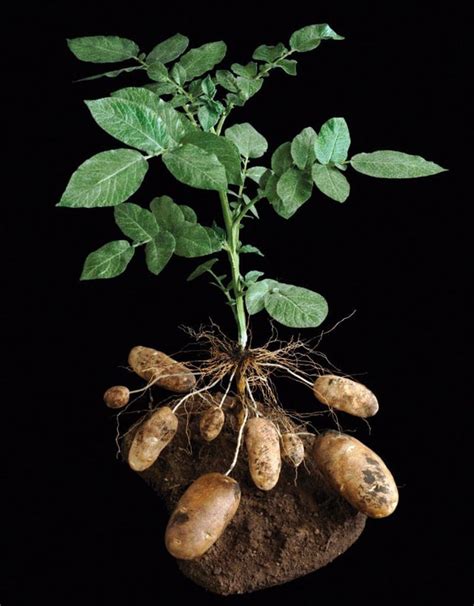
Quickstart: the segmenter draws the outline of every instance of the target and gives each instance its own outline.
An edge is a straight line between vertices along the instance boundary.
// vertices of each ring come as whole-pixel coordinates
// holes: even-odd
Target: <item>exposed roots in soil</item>
[[[330,414],[337,428],[341,429],[335,411],[330,408],[309,413],[290,410],[281,403],[274,379],[286,378],[301,384],[312,391],[314,382],[320,375],[337,372],[341,374],[318,349],[323,333],[312,339],[292,338],[286,342],[280,339],[273,323],[271,336],[263,346],[255,347],[250,346],[242,351],[237,343],[226,336],[212,320],[210,326],[201,326],[198,330],[188,327],[181,327],[192,339],[191,343],[172,357],[193,353],[195,357],[183,361],[196,378],[196,385],[189,393],[169,396],[159,402],[160,406],[167,405],[179,416],[185,417],[188,426],[190,414],[199,414],[213,405],[235,414],[237,421],[237,441],[234,460],[227,474],[231,472],[238,458],[246,422],[250,417],[263,415],[274,423],[280,435],[289,432],[302,435],[319,433],[310,420],[316,416]],[[142,416],[122,435],[120,428],[121,415],[150,413],[159,405],[154,402],[151,387],[164,376],[160,375],[142,388],[130,391],[135,397],[116,416],[116,441],[119,457],[121,439],[143,421]],[[130,410],[131,406],[146,394],[150,397],[148,407],[140,410]]]

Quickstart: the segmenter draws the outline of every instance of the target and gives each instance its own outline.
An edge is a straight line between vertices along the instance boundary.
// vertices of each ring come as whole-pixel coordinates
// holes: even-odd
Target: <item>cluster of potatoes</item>
[[[257,488],[268,492],[277,484],[283,459],[295,467],[300,465],[306,457],[311,457],[319,471],[333,489],[359,511],[372,518],[386,517],[394,511],[398,502],[398,491],[392,475],[380,457],[354,437],[335,431],[329,431],[315,437],[311,453],[306,453],[302,439],[295,433],[281,433],[273,421],[263,416],[253,416],[245,423],[244,434],[250,475]],[[166,548],[176,558],[190,560],[202,556],[219,538],[236,513],[240,503],[241,493],[238,482],[227,475],[213,472],[203,475],[194,481],[183,494],[170,518],[165,535]],[[178,418],[174,410],[167,406],[161,406],[138,427],[129,449],[127,462],[134,471],[141,472],[152,466],[163,450],[172,440],[178,430]],[[129,353],[129,363],[134,372],[144,379],[176,393],[190,393],[196,384],[195,376],[185,365],[154,349],[138,346]],[[378,410],[378,402],[373,393],[363,385],[347,378],[333,375],[324,375],[317,378],[313,386],[314,395],[322,403],[332,408],[363,418],[373,416]],[[221,407],[212,405],[201,414],[199,426],[202,437],[209,442],[218,436],[225,422],[225,414]],[[128,404],[130,393],[126,386],[113,386],[105,392],[104,399],[109,408],[120,408]]]

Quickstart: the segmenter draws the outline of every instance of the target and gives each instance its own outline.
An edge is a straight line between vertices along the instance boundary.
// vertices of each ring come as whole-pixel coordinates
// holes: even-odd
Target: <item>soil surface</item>
[[[218,541],[201,557],[192,561],[177,560],[178,566],[185,575],[199,585],[215,593],[225,595],[249,592],[284,583],[314,571],[329,563],[349,548],[359,537],[364,527],[366,518],[330,489],[314,467],[309,456],[296,472],[289,464],[283,463],[280,479],[276,487],[268,492],[259,491],[253,484],[249,475],[246,452],[243,447],[236,467],[231,476],[240,483],[242,494],[240,506],[234,518]],[[200,437],[198,425],[199,415],[192,414],[193,404],[186,406],[190,416],[181,415],[178,432],[173,440],[150,468],[140,474],[164,501],[171,513],[187,486],[201,475],[212,471],[225,473],[233,458],[236,441],[236,422],[233,414],[228,413],[223,431],[213,442],[207,443]],[[132,431],[124,438],[123,451],[125,456],[134,432]],[[311,453],[312,437],[305,438],[306,453]],[[229,397],[225,403],[232,403]]]

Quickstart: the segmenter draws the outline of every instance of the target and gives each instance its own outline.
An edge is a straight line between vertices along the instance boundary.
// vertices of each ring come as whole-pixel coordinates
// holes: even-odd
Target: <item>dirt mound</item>
[[[366,518],[330,489],[312,465],[309,457],[296,473],[294,468],[284,462],[278,485],[270,492],[262,492],[253,485],[248,470],[245,449],[243,449],[232,475],[240,484],[242,492],[241,504],[236,515],[222,536],[205,555],[195,561],[176,561],[182,572],[196,583],[213,592],[224,595],[249,592],[284,583],[314,571],[329,563],[353,544],[361,534]],[[226,423],[220,435],[211,443],[205,442],[199,435],[197,415],[193,415],[191,404],[186,407],[190,413],[186,423],[186,416],[181,416],[178,433],[153,466],[140,474],[165,502],[170,512],[188,485],[199,476],[208,472],[226,472],[232,460],[236,442],[236,430],[233,415],[227,415]],[[133,435],[132,431],[124,440],[124,454]],[[304,437],[308,453],[312,438]]]

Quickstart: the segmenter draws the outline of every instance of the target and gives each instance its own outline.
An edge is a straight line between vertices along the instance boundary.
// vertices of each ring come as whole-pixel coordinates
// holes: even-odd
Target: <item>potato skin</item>
[[[237,511],[240,501],[241,493],[239,484],[233,479],[219,473],[209,473],[200,477],[191,484],[179,500],[166,528],[165,537],[165,544],[170,554],[179,559],[190,560],[200,557],[217,541]]]
[[[220,433],[225,421],[225,415],[222,409],[217,407],[211,407],[202,413],[199,424],[201,436],[207,441],[209,442],[215,439]]]
[[[116,409],[122,408],[128,404],[129,400],[130,393],[128,387],[119,385],[120,386],[113,386],[106,390],[103,397],[105,403],[109,408]]]
[[[313,392],[316,398],[322,403],[334,408],[355,416],[366,418],[375,415],[379,408],[378,402],[376,396],[365,386],[348,378],[334,375],[321,375],[315,382],[313,386]]]
[[[134,346],[130,352],[128,357],[128,361],[134,372],[147,381],[153,381],[162,388],[178,393],[184,393],[189,391],[196,385],[196,380],[192,372],[183,364],[174,360],[162,352],[151,348],[140,346]]]
[[[129,450],[128,457],[128,461],[131,468],[136,471],[143,471],[152,465],[156,460],[162,451],[169,443],[173,439],[178,427],[178,418],[169,407],[164,406],[157,409],[139,428],[136,432]]]
[[[281,445],[282,459],[296,467],[297,467],[303,462],[305,454],[304,445],[299,436],[293,433],[286,433],[281,436]]]
[[[353,437],[331,431],[319,436],[315,439],[313,454],[317,466],[330,485],[357,509],[366,515],[373,518],[381,518],[390,515],[395,509],[398,503],[398,490],[392,475],[380,457],[369,448]]]
[[[247,423],[245,440],[251,477],[258,488],[265,491],[271,490],[277,483],[279,478],[281,467],[280,441],[277,429],[271,420],[260,417],[253,417]]]

